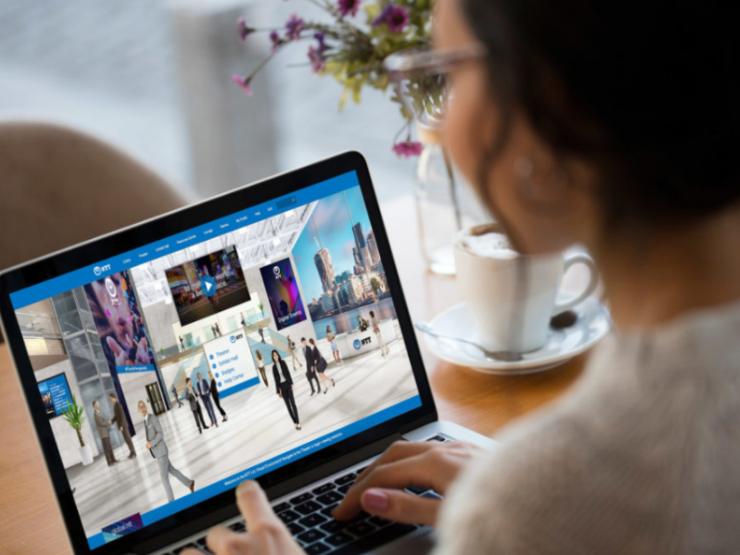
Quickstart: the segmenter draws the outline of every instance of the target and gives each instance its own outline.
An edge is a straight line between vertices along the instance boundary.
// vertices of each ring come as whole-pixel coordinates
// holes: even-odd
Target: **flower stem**
[[[258,65],[249,75],[246,80],[248,81],[252,79],[274,56],[282,49],[282,46],[277,48],[274,52],[272,52],[258,64]]]
[[[405,130],[409,129],[409,133],[410,135],[410,127],[411,123],[407,120],[404,124],[399,130],[394,137],[393,144],[395,144],[398,142],[398,138],[404,130]]]
[[[453,206],[455,214],[455,219],[458,231],[462,231],[462,218],[460,205],[456,185],[456,181],[454,175],[454,173],[447,148],[443,144],[442,148],[442,152],[445,165],[449,180],[451,197],[453,202]]]

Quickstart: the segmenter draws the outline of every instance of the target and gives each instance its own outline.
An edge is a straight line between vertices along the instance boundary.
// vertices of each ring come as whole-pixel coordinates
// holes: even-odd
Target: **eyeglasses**
[[[387,57],[383,63],[394,85],[397,99],[401,102],[403,115],[409,121],[416,119],[425,122],[441,120],[445,109],[452,93],[448,75],[450,71],[465,64],[482,59],[487,56],[487,50],[483,45],[476,43],[467,44],[443,50],[434,50],[426,46],[399,51]]]

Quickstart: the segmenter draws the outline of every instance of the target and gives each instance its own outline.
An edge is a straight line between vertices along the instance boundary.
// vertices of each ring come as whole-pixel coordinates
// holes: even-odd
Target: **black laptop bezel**
[[[10,298],[11,293],[66,273],[112,257],[253,206],[266,202],[349,172],[356,172],[372,226],[422,403],[419,407],[300,460],[280,468],[257,479],[268,492],[287,480],[296,481],[300,476],[362,447],[437,420],[437,415],[430,387],[366,162],[359,152],[349,151],[238,189],[10,269],[0,272],[0,314],[5,334],[71,543],[76,554],[115,555],[130,552],[134,546],[143,542],[150,543],[173,529],[188,525],[196,531],[198,521],[234,506],[234,493],[230,490],[93,550],[89,546],[52,431],[50,420],[45,413],[34,374]]]

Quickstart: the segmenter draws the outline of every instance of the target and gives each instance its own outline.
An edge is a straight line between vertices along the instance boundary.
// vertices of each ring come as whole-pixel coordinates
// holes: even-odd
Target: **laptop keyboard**
[[[414,531],[421,526],[395,523],[379,517],[370,515],[363,511],[349,521],[336,521],[330,516],[364,468],[360,468],[336,478],[333,482],[325,483],[308,492],[303,493],[272,507],[277,515],[281,519],[297,542],[308,555],[322,555],[328,553],[339,555],[362,552],[390,542]],[[441,499],[440,495],[427,488],[412,486],[405,491],[427,498]],[[170,553],[177,554],[187,548],[192,547],[207,553],[204,536],[192,543],[179,547]],[[233,531],[242,532],[246,529],[243,522],[236,522],[229,526]],[[447,438],[437,435],[426,441],[447,441]]]

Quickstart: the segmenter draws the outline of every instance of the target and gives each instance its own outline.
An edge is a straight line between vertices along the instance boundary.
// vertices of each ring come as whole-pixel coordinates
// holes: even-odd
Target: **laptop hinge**
[[[394,433],[379,440],[364,446],[321,465],[301,473],[300,475],[267,489],[266,493],[270,499],[275,499],[308,485],[379,454],[388,448],[393,442],[403,439],[401,433]],[[235,502],[226,506],[210,512],[209,514],[138,544],[132,545],[129,549],[132,554],[143,555],[157,551],[192,535],[198,531],[206,529],[239,515]]]

